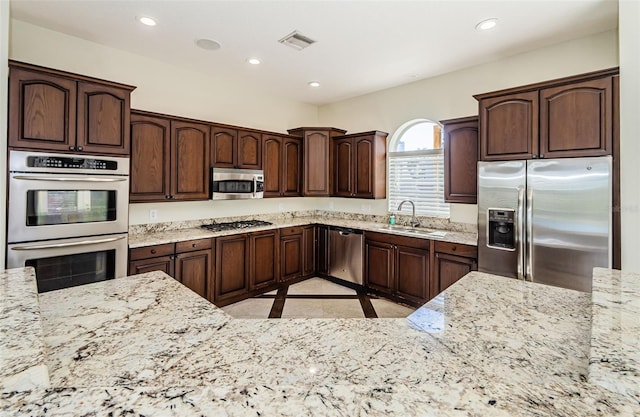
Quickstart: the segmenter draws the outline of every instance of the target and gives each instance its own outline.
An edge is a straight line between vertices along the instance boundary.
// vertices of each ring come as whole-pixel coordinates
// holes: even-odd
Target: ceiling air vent
[[[317,42],[301,34],[295,31],[285,36],[278,41],[283,44],[291,47],[297,50],[302,50],[314,43]]]

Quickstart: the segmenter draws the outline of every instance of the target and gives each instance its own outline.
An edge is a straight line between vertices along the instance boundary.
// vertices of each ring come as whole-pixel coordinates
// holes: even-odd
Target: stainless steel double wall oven
[[[35,267],[39,293],[47,291],[126,276],[129,185],[129,159],[116,157],[43,153],[11,150],[9,154],[9,170],[8,233],[7,264],[9,268],[31,266]]]

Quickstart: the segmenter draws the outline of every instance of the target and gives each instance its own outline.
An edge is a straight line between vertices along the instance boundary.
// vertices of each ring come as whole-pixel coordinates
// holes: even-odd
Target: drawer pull
[[[196,242],[195,244],[194,242],[192,245],[192,248],[196,248],[197,246]]]
[[[157,253],[156,249],[151,249],[151,254],[156,254]]]
[[[456,251],[457,247],[456,249],[456,246],[453,246],[452,249],[452,251]]]

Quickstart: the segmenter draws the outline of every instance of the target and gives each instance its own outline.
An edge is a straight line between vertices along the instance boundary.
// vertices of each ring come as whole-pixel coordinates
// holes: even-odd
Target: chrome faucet
[[[413,201],[409,200],[403,200],[398,206],[397,211],[400,211],[404,203],[410,203],[412,207],[412,214],[411,227],[415,227],[419,226],[420,223],[416,221],[415,212],[415,205]]]

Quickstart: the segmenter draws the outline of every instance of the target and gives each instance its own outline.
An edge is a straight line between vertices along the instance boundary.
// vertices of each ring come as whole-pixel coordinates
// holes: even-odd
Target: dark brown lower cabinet
[[[317,234],[315,225],[307,225],[302,228],[303,260],[302,275],[306,277],[313,275],[316,271],[316,236]]]
[[[434,270],[433,279],[431,283],[431,293],[433,298],[465,275],[472,271],[477,270],[477,247],[470,246],[445,242],[435,242]]]
[[[316,272],[323,274],[328,274],[329,262],[329,247],[328,243],[329,233],[329,227],[322,225],[316,225],[316,261],[317,261],[316,268]]]
[[[370,232],[365,232],[365,285],[381,294],[393,297],[411,304],[423,304],[429,297],[429,270],[430,240]]]
[[[129,275],[140,274],[155,271],[160,271],[164,272],[168,275],[173,276],[174,266],[174,260],[173,256],[162,256],[156,258],[137,260],[129,262]]]
[[[199,239],[195,240],[136,248],[130,250],[129,274],[131,275],[155,271],[161,271],[171,276],[204,298],[211,300],[213,296],[212,291],[213,276],[212,271],[213,260],[212,245],[212,239]]]
[[[370,239],[366,233],[367,237],[365,241],[365,285],[370,288],[377,290],[385,294],[392,295],[394,291],[394,279],[395,249],[393,244],[383,241]]]
[[[280,281],[287,281],[301,277],[303,273],[303,227],[289,227],[280,229]]]
[[[245,233],[235,235],[220,237],[216,239],[216,247],[215,254],[216,258],[214,302],[222,301],[249,293],[249,287],[249,248],[248,235]]]
[[[249,269],[250,273],[250,289],[253,290],[268,286],[277,283],[279,275],[278,254],[279,233],[277,229],[258,232],[249,233],[250,249],[250,265]]]
[[[401,298],[416,303],[424,303],[429,297],[429,250],[422,248],[402,246],[398,245],[396,248],[396,269],[395,273],[396,283],[396,295]]]

